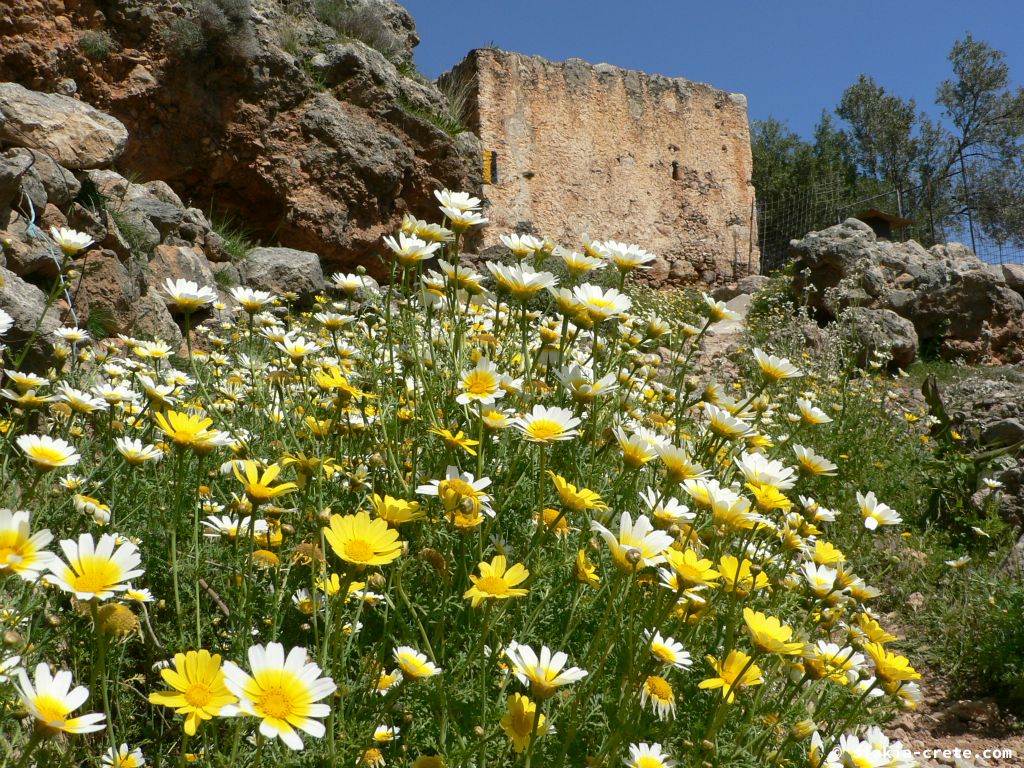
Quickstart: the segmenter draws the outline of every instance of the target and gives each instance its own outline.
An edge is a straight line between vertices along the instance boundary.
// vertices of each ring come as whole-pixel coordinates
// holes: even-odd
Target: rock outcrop
[[[833,319],[846,307],[860,307],[873,311],[888,310],[911,322],[920,342],[948,359],[962,359],[968,362],[1017,362],[1024,358],[1024,298],[1013,286],[1002,268],[984,263],[961,244],[937,245],[928,250],[915,241],[893,242],[878,239],[869,226],[853,218],[790,243],[790,254],[794,259],[794,291],[825,320]]]
[[[167,184],[159,180],[140,185],[107,168],[80,167],[87,162],[110,165],[124,146],[119,122],[77,100],[41,94],[0,83],[0,108],[5,94],[15,94],[19,100],[16,110],[31,104],[34,125],[55,126],[76,124],[74,130],[65,130],[56,144],[52,130],[18,130],[16,142],[6,137],[16,134],[0,129],[0,229],[0,307],[15,320],[4,341],[17,350],[29,343],[25,364],[39,370],[49,363],[53,339],[50,334],[60,323],[77,324],[103,334],[125,334],[163,338],[177,348],[183,337],[159,288],[166,279],[186,279],[213,289],[227,282],[216,278],[207,252],[220,259],[224,245],[201,210],[187,207]],[[51,228],[71,228],[90,237],[90,244],[68,257],[51,234]],[[64,273],[66,291],[54,291],[57,277]],[[58,297],[44,316],[48,295]]]
[[[339,268],[361,264],[380,275],[380,235],[394,231],[404,212],[434,219],[437,208],[431,194],[436,187],[475,188],[479,154],[471,134],[457,135],[442,94],[412,68],[411,51],[418,41],[411,15],[392,0],[360,0],[335,6],[311,1],[256,0],[227,3],[217,0],[174,2],[75,0],[10,0],[0,6],[0,78],[49,94],[38,98],[66,103],[82,100],[110,114],[128,128],[128,137],[117,166],[145,178],[161,178],[182,195],[208,209],[231,213],[261,240],[313,252]],[[68,169],[95,168],[112,162],[97,151],[87,159],[72,159],[32,138],[28,141]],[[155,238],[148,221],[163,241],[178,224],[150,209],[137,215],[149,243]],[[4,197],[4,170],[0,167],[0,198]]]

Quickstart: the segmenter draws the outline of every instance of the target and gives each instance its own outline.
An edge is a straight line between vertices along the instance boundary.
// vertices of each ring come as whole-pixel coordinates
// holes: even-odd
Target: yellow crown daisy
[[[151,693],[148,699],[151,704],[175,708],[175,714],[185,714],[184,732],[193,737],[202,723],[222,714],[223,708],[237,703],[238,699],[226,686],[220,655],[212,654],[208,650],[200,649],[176,654],[172,660],[173,667],[161,669],[161,677],[173,689]]]
[[[760,685],[764,682],[761,670],[754,662],[754,658],[738,650],[732,650],[723,662],[710,655],[706,657],[707,662],[711,665],[715,672],[716,676],[702,681],[698,687],[702,689],[711,689],[720,688],[724,699],[728,703],[733,703],[737,692],[748,686]]]
[[[513,642],[506,648],[505,653],[511,663],[511,671],[522,684],[530,686],[531,691],[538,699],[543,700],[552,697],[559,687],[577,682],[587,676],[589,672],[577,667],[564,668],[569,656],[563,652],[553,652],[546,646],[542,646],[539,654],[530,646]]]
[[[376,516],[393,526],[425,519],[426,513],[422,510],[419,502],[397,499],[389,495],[380,496],[374,492],[370,500]]]
[[[597,493],[586,488],[580,488],[570,483],[563,477],[549,470],[547,472],[558,494],[561,504],[571,512],[580,513],[588,509],[603,511],[607,510],[608,506]]]
[[[529,572],[523,565],[517,563],[508,568],[506,558],[502,555],[496,555],[490,563],[479,562],[480,576],[469,575],[473,585],[464,593],[463,597],[470,600],[472,607],[479,607],[484,600],[500,600],[523,596],[528,593],[528,589],[516,587],[529,577]]]
[[[271,464],[261,474],[259,464],[253,461],[247,461],[233,462],[232,467],[234,475],[243,486],[244,492],[251,503],[255,505],[264,503],[270,500],[292,492],[298,488],[297,484],[293,482],[286,482],[275,486],[271,484],[277,478],[283,468],[277,464]]]
[[[39,732],[46,737],[54,737],[60,733],[81,734],[95,732],[105,728],[105,716],[100,713],[87,714],[76,717],[68,717],[71,713],[85,703],[89,696],[89,690],[84,686],[72,687],[72,673],[63,669],[54,675],[46,663],[39,663],[34,671],[34,681],[30,680],[25,670],[18,670],[18,680],[15,687],[28,714],[34,719]]]
[[[801,653],[804,647],[803,642],[789,642],[794,630],[782,624],[778,618],[765,615],[748,607],[744,609],[743,614],[744,620],[755,647],[764,652],[785,655],[793,655]]]
[[[334,514],[330,518],[330,526],[323,529],[326,540],[337,556],[343,560],[356,566],[387,565],[401,556],[403,544],[398,538],[398,532],[390,528],[385,520],[379,518],[373,519],[364,510],[353,515],[342,516]]]
[[[290,650],[286,657],[283,644],[272,642],[265,646],[257,645],[251,647],[248,652],[251,675],[230,661],[224,663],[223,672],[226,686],[238,699],[238,705],[226,705],[224,714],[236,713],[260,718],[259,731],[266,738],[278,738],[292,750],[303,750],[303,742],[296,731],[300,730],[316,738],[322,738],[326,730],[320,719],[330,714],[330,706],[319,701],[333,694],[337,687],[331,677],[322,677],[320,666],[308,660],[306,648],[297,647]]]
[[[522,694],[516,693],[506,699],[506,711],[500,722],[500,726],[511,741],[515,753],[522,753],[528,748],[533,740],[541,737],[552,731],[545,716],[537,712],[537,704]]]
[[[118,537],[111,534],[103,534],[97,543],[89,533],[82,533],[77,540],[61,540],[60,546],[68,560],[68,565],[56,557],[49,567],[50,573],[44,577],[45,581],[73,594],[79,600],[105,600],[113,597],[115,593],[127,590],[129,581],[145,572],[137,567],[140,563],[141,557],[136,546],[127,540],[117,546]]]

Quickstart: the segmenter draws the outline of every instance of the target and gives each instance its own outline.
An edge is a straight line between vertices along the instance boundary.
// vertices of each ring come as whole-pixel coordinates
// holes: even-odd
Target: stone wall
[[[497,245],[499,235],[510,231],[533,232],[579,248],[580,236],[635,242],[659,256],[645,276],[652,284],[721,284],[760,270],[754,227],[751,147],[745,97],[679,78],[670,78],[571,59],[563,63],[492,49],[474,50],[447,77],[458,79],[469,87],[469,125],[480,138],[484,153],[495,152],[496,178],[482,186],[492,224],[484,231],[481,251]]]

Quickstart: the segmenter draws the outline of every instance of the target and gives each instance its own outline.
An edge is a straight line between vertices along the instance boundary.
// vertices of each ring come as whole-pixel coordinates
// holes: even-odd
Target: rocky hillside
[[[424,216],[434,209],[430,192],[437,187],[466,188],[475,184],[477,145],[472,134],[461,132],[441,92],[416,73],[410,57],[418,39],[412,17],[392,0],[183,0],[156,3],[149,0],[6,0],[0,10],[0,81],[13,81],[34,90],[72,96],[112,114],[127,128],[127,141],[117,161],[119,171],[147,179],[162,179],[182,198],[206,210],[231,213],[260,239],[311,251],[339,267],[362,263],[374,272],[381,234],[394,230],[404,212]]]

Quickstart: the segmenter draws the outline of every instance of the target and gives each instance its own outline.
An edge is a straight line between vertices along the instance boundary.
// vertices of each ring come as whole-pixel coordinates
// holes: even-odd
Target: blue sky
[[[892,92],[918,101],[919,108],[934,113],[934,89],[950,72],[946,57],[953,42],[967,32],[1005,52],[1014,84],[1024,83],[1024,0],[860,0],[856,3],[798,0],[699,0],[556,1],[533,0],[400,0],[415,16],[422,41],[416,52],[417,66],[432,78],[458,61],[472,48],[490,45],[558,60],[573,57],[705,82],[747,95],[752,120],[775,116],[808,137],[823,108],[834,109],[844,89],[863,71]]]

